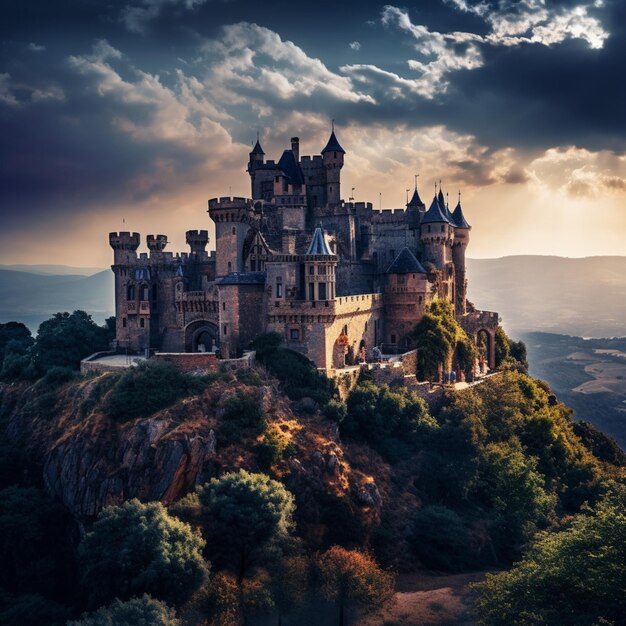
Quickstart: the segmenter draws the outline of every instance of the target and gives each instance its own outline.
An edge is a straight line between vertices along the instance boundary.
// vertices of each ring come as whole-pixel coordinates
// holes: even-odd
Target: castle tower
[[[114,251],[114,266],[123,265],[128,265],[137,259],[136,251],[140,244],[140,234],[135,232],[111,232],[109,235],[109,242]]]
[[[471,227],[465,218],[461,207],[460,196],[459,192],[459,199],[456,207],[452,215],[454,227],[454,240],[452,250],[452,254],[455,270],[455,309],[456,315],[464,315],[466,311],[467,285],[466,268],[466,250],[469,243],[469,238]]]
[[[191,230],[186,232],[186,242],[190,247],[190,252],[198,258],[206,258],[207,256],[206,250],[209,240],[208,230]]]
[[[421,224],[421,239],[424,250],[424,260],[433,263],[440,270],[444,270],[446,266],[450,261],[449,249],[451,245],[454,234],[454,228],[450,223],[442,208],[436,195],[433,200],[428,210],[423,216]]]
[[[315,230],[304,260],[304,291],[305,299],[312,302],[319,301],[334,300],[336,293],[335,289],[337,258],[331,251],[322,228],[318,225]]]
[[[167,236],[162,234],[155,235],[148,235],[146,239],[147,246],[150,252],[150,256],[151,260],[160,261],[163,257],[163,252],[168,243]]]
[[[249,160],[247,170],[251,179],[251,198],[255,197],[254,191],[255,187],[255,176],[257,169],[263,165],[264,163],[265,154],[260,144],[258,137],[256,143],[249,155]]]
[[[244,271],[243,249],[245,240],[250,228],[249,224],[254,214],[252,201],[241,197],[223,197],[210,199],[208,203],[208,213],[215,223],[216,231],[216,277],[222,277],[234,272],[240,272]]]
[[[333,128],[329,139],[325,147],[321,152],[323,160],[323,163],[326,174],[326,198],[328,206],[335,206],[339,204],[341,199],[340,186],[340,173],[344,163],[345,150],[341,146],[336,138],[333,124]]]
[[[392,351],[400,349],[407,350],[412,347],[411,332],[424,313],[428,288],[427,273],[409,248],[404,247],[387,269],[387,276],[384,299],[385,303],[385,342]]]

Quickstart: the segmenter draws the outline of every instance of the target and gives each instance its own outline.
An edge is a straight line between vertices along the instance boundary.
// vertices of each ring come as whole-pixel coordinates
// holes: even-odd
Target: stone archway
[[[495,369],[495,339],[494,334],[489,330],[481,327],[476,334],[476,344],[479,354],[479,365],[482,359],[486,365],[491,369]]]
[[[199,320],[189,324],[185,329],[185,352],[192,352],[204,351],[208,352],[213,351],[214,348],[219,348],[219,334],[217,325],[206,320]]]

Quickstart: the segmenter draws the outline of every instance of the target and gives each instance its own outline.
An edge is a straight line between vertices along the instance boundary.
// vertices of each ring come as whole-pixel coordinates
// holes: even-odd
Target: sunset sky
[[[453,203],[461,189],[465,213],[473,228],[469,257],[492,257],[523,253],[574,256],[626,254],[626,1],[614,0],[426,0],[396,5],[370,1],[266,2],[242,0],[127,0],[123,2],[3,0],[0,15],[0,263],[55,263],[103,267],[111,263],[107,232],[121,229],[169,235],[171,251],[184,250],[184,230],[209,227],[206,199],[220,195],[250,195],[246,157],[258,132],[267,157],[278,159],[293,134],[301,138],[301,154],[319,154],[334,118],[339,140],[346,150],[342,195],[347,199],[353,186],[356,198],[389,208],[401,207],[417,173],[421,198],[428,203],[440,178]]]

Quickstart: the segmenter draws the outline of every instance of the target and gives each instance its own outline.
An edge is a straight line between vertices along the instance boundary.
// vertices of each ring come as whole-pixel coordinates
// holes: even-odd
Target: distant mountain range
[[[531,255],[506,257],[495,259],[468,259],[469,299],[480,309],[498,311],[509,334],[518,337],[525,333],[539,331],[586,337],[626,336],[626,257],[589,257],[580,259]],[[53,265],[15,266],[0,266],[0,323],[12,320],[24,321],[35,331],[39,323],[57,311],[84,309],[100,322],[114,313],[113,273],[108,269],[104,270]]]
[[[508,333],[518,337],[523,333],[537,331],[596,338],[603,337],[626,336],[626,256],[608,257],[566,258],[551,256],[512,256],[496,259],[468,259],[469,299],[480,309],[499,311],[503,324]]]
[[[113,273],[109,270],[100,271],[90,276],[71,274],[58,275],[0,269],[0,322],[19,321],[25,323],[35,333],[40,323],[60,311],[71,311],[81,309],[91,313],[97,323],[102,324],[106,318],[114,314],[114,290]]]

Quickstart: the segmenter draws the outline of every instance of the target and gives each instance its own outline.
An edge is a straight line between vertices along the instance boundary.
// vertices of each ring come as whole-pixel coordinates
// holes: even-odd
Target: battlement
[[[140,234],[136,232],[131,233],[129,232],[123,231],[121,232],[113,232],[109,233],[109,242],[111,247],[116,250],[129,250],[134,251],[140,246]]]
[[[190,230],[186,232],[186,243],[190,246],[192,253],[200,254],[204,252],[209,240],[208,230]]]
[[[323,157],[320,155],[307,156],[309,155],[305,156],[302,156],[300,160],[301,163],[309,163],[311,162],[316,163],[320,163],[320,165],[323,161]]]
[[[216,210],[249,209],[252,205],[252,200],[244,197],[221,197],[209,199],[208,204],[209,211]]]
[[[159,252],[163,251],[168,243],[167,236],[162,234],[155,235],[148,235],[146,240],[148,249],[153,252]]]

